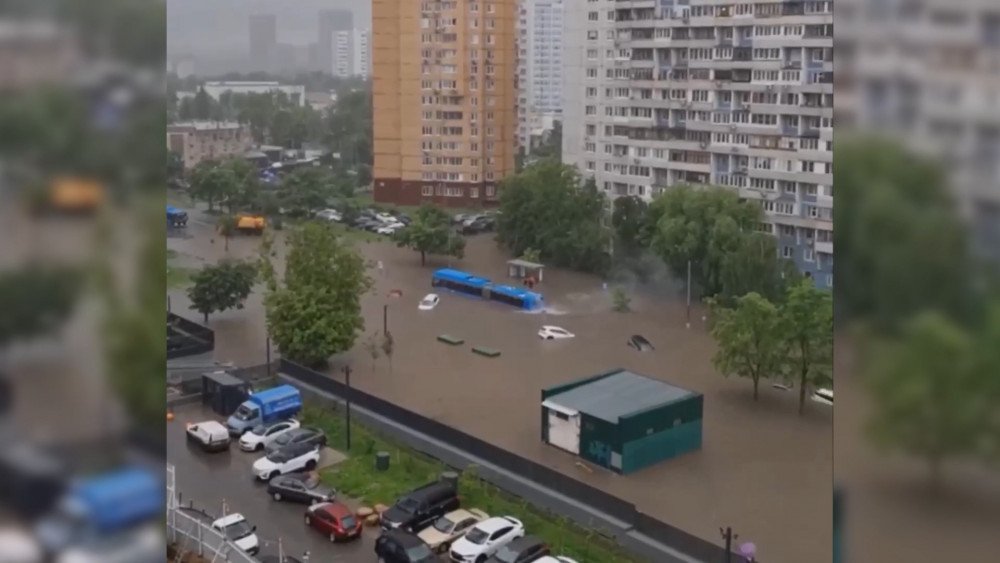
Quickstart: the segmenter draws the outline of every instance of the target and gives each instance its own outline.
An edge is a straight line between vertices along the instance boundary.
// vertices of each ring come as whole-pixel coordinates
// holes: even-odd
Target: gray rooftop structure
[[[560,393],[549,396],[546,400],[561,406],[575,410],[612,423],[617,424],[621,418],[655,407],[661,406],[698,395],[698,393],[625,370],[620,370]]]

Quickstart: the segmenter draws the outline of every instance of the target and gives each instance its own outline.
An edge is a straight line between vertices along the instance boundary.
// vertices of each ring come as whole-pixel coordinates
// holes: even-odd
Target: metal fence
[[[279,362],[282,374],[353,403],[400,424],[464,451],[502,469],[581,502],[629,524],[637,531],[696,560],[715,563],[729,560],[724,548],[643,513],[633,504],[557,471],[444,424],[367,393],[355,387],[349,387],[323,374],[283,359]]]
[[[179,554],[192,553],[214,562],[223,561],[237,563],[260,563],[258,559],[244,552],[231,542],[220,532],[210,527],[206,513],[184,507],[179,504],[175,488],[174,465],[167,463],[167,512],[166,516],[167,542],[174,546]]]
[[[167,312],[166,324],[167,328],[167,360],[206,353],[214,350],[214,332],[209,328],[196,323],[173,313]]]

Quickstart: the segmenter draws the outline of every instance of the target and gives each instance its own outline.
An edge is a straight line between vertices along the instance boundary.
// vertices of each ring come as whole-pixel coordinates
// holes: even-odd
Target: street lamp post
[[[725,542],[725,563],[732,563],[732,542],[739,537],[738,534],[734,534],[731,527],[721,528],[720,526],[720,533]]]
[[[269,335],[266,338],[266,366],[268,379],[270,379],[272,374],[271,373],[271,341]]]
[[[385,304],[383,310],[383,334],[384,336],[388,334],[387,326],[388,308],[388,304]]]
[[[348,391],[347,397],[345,397],[346,411],[346,448],[349,453],[351,446],[351,411],[350,390],[351,386],[350,381],[351,369],[350,364],[344,367],[345,380]]]

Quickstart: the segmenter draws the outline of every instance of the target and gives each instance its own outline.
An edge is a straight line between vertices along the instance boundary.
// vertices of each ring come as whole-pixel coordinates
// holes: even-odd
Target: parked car
[[[380,228],[376,229],[376,233],[387,236],[391,236],[406,226],[401,223],[394,223],[381,226]]]
[[[398,528],[415,533],[432,524],[436,519],[453,510],[459,508],[460,502],[455,489],[451,484],[444,482],[434,482],[414,490],[402,497],[391,507],[382,514],[380,520],[381,527],[385,530]]]
[[[241,450],[251,452],[263,449],[270,443],[280,436],[293,430],[300,428],[300,424],[295,418],[276,422],[269,425],[259,425],[247,432],[243,434],[238,443]]]
[[[257,526],[251,526],[242,514],[238,513],[233,513],[214,521],[211,525],[213,528],[221,532],[240,549],[251,555],[258,553],[260,548],[259,540],[255,533]]]
[[[388,213],[383,212],[375,213],[375,218],[381,222],[387,224],[396,223],[397,221],[396,217]]]
[[[211,452],[226,451],[229,447],[231,439],[228,429],[223,425],[216,421],[206,421],[188,425],[186,429],[186,433],[188,440],[198,444],[204,451]]]
[[[322,484],[317,475],[313,473],[300,473],[296,472],[278,476],[273,478],[268,482],[267,491],[275,501],[285,500],[310,504],[333,501],[337,497],[334,489]]]
[[[487,563],[529,563],[534,562],[550,553],[550,549],[546,543],[538,537],[529,535],[518,538],[499,548],[494,555],[487,560]]]
[[[546,340],[562,339],[566,339],[575,337],[575,334],[571,333],[565,329],[557,326],[546,325],[541,328],[538,333],[539,337]]]
[[[273,451],[255,461],[252,468],[253,472],[259,479],[267,481],[277,476],[303,470],[311,471],[318,465],[320,458],[319,447],[313,444],[303,443],[289,445]]]
[[[390,530],[382,534],[376,539],[375,550],[379,563],[434,563],[438,561],[430,547],[415,536],[401,530]]]
[[[461,225],[463,223],[468,219],[470,215],[468,214],[459,213],[452,217],[452,223],[457,225]]]
[[[432,293],[426,295],[420,302],[418,305],[418,309],[423,311],[432,310],[439,304],[440,300],[439,295]]]
[[[397,215],[397,220],[407,226],[409,226],[412,222],[412,218],[406,214],[404,213],[400,213],[398,214]]]
[[[547,555],[537,560],[535,563],[578,563],[577,561],[571,558],[564,556],[557,556]]]
[[[270,452],[292,444],[308,444],[314,446],[326,447],[327,441],[327,437],[321,430],[311,427],[301,427],[282,434],[266,445],[266,451]]]
[[[308,507],[304,519],[306,525],[323,533],[328,536],[330,542],[352,539],[360,537],[362,533],[362,523],[347,506],[339,502],[324,502]]]
[[[516,539],[525,536],[525,530],[522,522],[515,518],[508,516],[502,517],[493,517],[480,522],[462,537],[454,542],[449,553],[451,561],[455,563],[482,563],[504,546]]]
[[[372,231],[374,229],[381,228],[381,223],[373,219],[369,218],[360,218],[354,226],[357,228],[368,231]]]
[[[341,213],[334,209],[325,209],[316,213],[316,218],[327,221],[334,222],[338,222],[342,221],[343,217]]]
[[[833,390],[822,388],[814,391],[811,396],[812,400],[829,406],[833,406]]]
[[[422,530],[417,536],[437,553],[446,553],[454,541],[463,535],[473,526],[490,517],[484,512],[477,509],[459,509],[448,513],[436,520],[433,525]]]
[[[633,348],[640,352],[645,351],[650,351],[655,350],[653,346],[647,339],[640,335],[636,334],[631,336],[627,342],[628,346]]]

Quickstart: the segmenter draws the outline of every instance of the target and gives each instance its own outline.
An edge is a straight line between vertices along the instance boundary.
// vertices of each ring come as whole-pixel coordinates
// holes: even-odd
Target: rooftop
[[[622,417],[698,395],[697,393],[654,379],[625,370],[621,370],[555,395],[549,396],[546,400],[612,423],[617,423]]]

